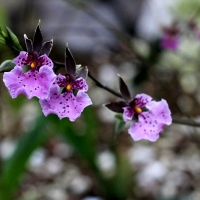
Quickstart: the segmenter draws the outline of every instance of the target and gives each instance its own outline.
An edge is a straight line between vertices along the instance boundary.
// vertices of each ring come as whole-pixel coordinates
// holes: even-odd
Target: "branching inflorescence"
[[[88,87],[86,80],[88,73],[87,67],[77,66],[67,44],[65,52],[65,63],[58,64],[57,62],[53,62],[48,56],[53,46],[53,40],[48,41],[43,43],[43,39],[40,28],[40,25],[38,25],[34,34],[33,41],[24,35],[27,51],[22,51],[15,35],[15,43],[13,43],[12,48],[19,50],[19,55],[12,61],[10,63],[13,67],[9,70],[4,71],[4,64],[1,65],[1,72],[4,72],[3,80],[12,98],[16,98],[18,95],[23,94],[29,99],[36,97],[38,98],[43,112],[45,116],[52,114],[56,114],[60,119],[67,118],[71,121],[75,121],[81,114],[84,108],[92,104],[91,100],[87,93]],[[139,94],[132,98],[127,86],[121,77],[119,75],[120,94],[102,84],[89,73],[89,77],[100,87],[123,99],[122,101],[109,103],[105,106],[111,110],[118,113],[122,113],[124,122],[131,121],[131,125],[128,131],[135,141],[142,139],[145,139],[151,141],[155,141],[159,138],[159,133],[163,131],[163,126],[172,124],[171,112],[166,101],[162,99],[161,101],[157,102],[152,100],[150,96],[146,94]],[[55,74],[57,67],[65,67],[65,74]],[[5,36],[4,32],[1,31],[1,37]],[[8,69],[8,62],[6,62],[6,69]]]

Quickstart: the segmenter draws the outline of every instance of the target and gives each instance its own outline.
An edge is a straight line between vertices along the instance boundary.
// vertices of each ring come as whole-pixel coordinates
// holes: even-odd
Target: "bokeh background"
[[[15,99],[11,98],[2,80],[3,73],[0,75],[0,200],[99,200],[106,199],[117,200],[200,200],[200,128],[173,123],[161,133],[159,140],[154,143],[143,140],[134,142],[127,131],[128,123],[117,136],[114,131],[117,120],[114,113],[105,108],[103,104],[120,99],[99,87],[88,77],[89,92],[93,105],[85,109],[80,118],[72,123],[67,119],[59,120],[55,114],[44,118],[37,99],[28,100],[22,95]],[[121,75],[129,87],[133,96],[139,93],[145,93],[151,95],[155,100],[166,99],[172,112],[173,118],[193,120],[200,123],[200,88],[200,39],[188,27],[188,21],[192,19],[200,27],[200,2],[196,0],[106,0],[50,0],[46,1],[38,0],[31,1],[19,0],[13,1],[9,0],[5,1],[0,0],[0,26],[4,30],[7,25],[19,38],[21,45],[25,48],[23,36],[25,33],[31,39],[40,18],[44,40],[54,39],[54,46],[49,57],[56,61],[63,62],[66,43],[68,43],[77,64],[87,66],[92,75],[110,88],[119,91],[117,73]],[[163,27],[171,25],[174,21],[178,22],[180,30],[180,44],[177,51],[164,50],[160,46],[160,40],[163,34]],[[0,62],[14,58],[13,52],[5,46],[0,45]]]

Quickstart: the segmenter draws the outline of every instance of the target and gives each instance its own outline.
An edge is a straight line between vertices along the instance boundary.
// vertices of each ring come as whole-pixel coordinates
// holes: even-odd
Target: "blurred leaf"
[[[134,175],[131,169],[129,161],[126,155],[126,152],[122,151],[120,150],[122,149],[117,149],[116,153],[117,161],[116,166],[115,173],[114,177],[109,178],[103,181],[106,189],[106,199],[122,200],[129,199],[130,196],[133,197],[132,191],[133,189],[133,185]]]
[[[122,120],[117,120],[116,124],[115,125],[115,136],[117,136],[120,132],[121,134],[121,132],[123,129],[126,123]]]
[[[4,45],[6,45],[6,40],[4,38],[0,37],[0,43]]]
[[[3,164],[2,169],[0,176],[0,199],[3,200],[7,200],[12,199],[19,181],[19,179],[24,171],[28,160],[32,152],[42,144],[49,138],[51,137],[54,132],[54,128],[53,126],[54,124],[49,123],[48,118],[44,118],[46,117],[42,116],[37,119],[35,127],[24,135],[24,136],[18,144],[18,145],[12,157]]]
[[[97,127],[97,120],[94,116],[94,111],[91,107],[87,107],[83,112],[79,120],[84,120],[81,128],[76,128],[79,127],[75,124],[79,122],[78,121],[74,122],[69,122],[69,120],[66,121],[68,122],[62,123],[62,126],[59,126],[59,131],[64,138],[72,145],[75,150],[84,160],[88,162],[88,163],[93,169],[96,168],[94,161],[95,161],[95,142]]]
[[[7,60],[3,62],[0,66],[0,73],[11,71],[14,67],[16,64],[12,61],[14,60]]]
[[[1,26],[0,29],[0,34],[2,37],[3,38],[6,40],[7,38],[8,40],[8,37],[6,33],[1,29]]]
[[[115,176],[112,181],[113,192],[115,193],[116,199],[122,200],[123,199],[128,199],[129,195],[130,196],[133,186],[134,175],[133,175],[129,161],[124,151],[118,151],[117,167]]]
[[[115,113],[115,118],[121,120],[123,120],[123,115],[119,113],[117,113],[116,115]]]
[[[200,0],[189,0],[191,1],[184,0],[180,0],[182,1],[177,1],[176,8],[179,11],[175,13],[177,14],[175,15],[179,14],[177,15],[181,15],[177,17],[183,17],[181,16],[186,15],[187,17],[188,13],[194,14],[195,12],[195,19],[200,19],[199,1]]]
[[[10,41],[9,40],[10,45],[16,48],[17,50],[22,51],[23,49],[21,46],[17,37],[11,30],[10,28],[6,27],[6,31],[7,31],[8,38]]]

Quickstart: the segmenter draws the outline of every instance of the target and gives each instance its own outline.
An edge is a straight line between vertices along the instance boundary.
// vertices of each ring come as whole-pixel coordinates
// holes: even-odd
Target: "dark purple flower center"
[[[143,112],[142,107],[141,109],[138,105],[138,99],[136,98],[132,100],[129,104],[129,105],[131,108],[132,110],[133,108],[134,113],[137,114],[141,114]]]
[[[68,74],[66,76],[65,74],[66,80],[65,87],[66,91],[71,91],[73,88],[73,84],[75,80],[74,77]]]
[[[38,53],[34,52],[32,52],[28,53],[28,55],[27,62],[31,64],[30,65],[31,69],[36,69],[36,67],[40,66],[39,56]]]

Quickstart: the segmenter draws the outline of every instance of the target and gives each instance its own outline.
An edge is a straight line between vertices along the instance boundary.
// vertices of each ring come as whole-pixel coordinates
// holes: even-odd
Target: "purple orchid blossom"
[[[28,39],[26,35],[24,35],[27,51],[21,51],[19,55],[13,60],[16,65],[10,72],[4,72],[3,80],[6,86],[7,87],[12,98],[16,98],[18,95],[23,94],[29,99],[35,96],[41,99],[47,99],[49,95],[50,88],[55,80],[56,76],[53,70],[53,63],[48,56],[50,52],[53,45],[53,40],[49,41],[43,43],[43,38],[40,30],[40,26],[38,25],[34,34],[33,41],[30,39]],[[26,72],[24,72],[24,66],[28,66],[30,69]]]
[[[161,41],[161,47],[164,49],[173,50],[171,51],[176,51],[178,49],[180,42],[179,37],[176,35],[172,35],[168,33],[165,33],[162,38]]]
[[[180,43],[179,32],[180,34],[179,28],[177,22],[173,22],[171,26],[167,27],[163,27],[163,35],[161,39],[161,44],[160,44],[163,49],[165,49],[175,51],[178,49]]]
[[[122,113],[123,113],[123,117],[124,121],[132,121],[135,117],[136,121],[136,122],[131,123],[130,127],[128,130],[129,133],[133,139],[133,140],[137,141],[141,139],[145,139],[153,142],[157,140],[159,137],[159,133],[163,131],[164,124],[165,125],[170,125],[172,122],[171,113],[168,106],[167,102],[163,99],[161,101],[157,102],[152,100],[152,99],[153,98],[148,95],[144,94],[140,94],[136,95],[136,97],[132,99],[130,95],[129,91],[125,83],[121,77],[120,78],[120,91],[122,95],[122,96],[125,101],[116,102],[112,102],[104,106],[115,112]]]
[[[70,121],[75,121],[81,114],[81,113],[85,107],[92,104],[91,100],[87,94],[85,93],[88,89],[88,85],[87,85],[85,80],[87,76],[87,69],[83,67],[76,71],[76,66],[75,61],[68,47],[66,49],[66,58],[65,62],[66,72],[67,72],[65,76],[63,76],[59,74],[56,79],[56,80],[51,88],[50,93],[49,99],[44,100],[40,100],[40,104],[42,108],[42,110],[45,116],[49,115],[50,114],[56,114],[60,119],[68,117]]]

